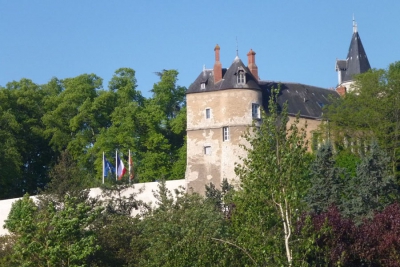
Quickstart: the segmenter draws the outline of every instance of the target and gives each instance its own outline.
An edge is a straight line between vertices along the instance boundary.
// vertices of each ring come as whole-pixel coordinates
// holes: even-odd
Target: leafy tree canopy
[[[324,115],[329,122],[329,127],[330,135],[334,137],[335,141],[348,146],[350,145],[356,150],[362,153],[366,144],[370,143],[373,139],[377,140],[380,146],[387,151],[390,158],[392,171],[395,172],[399,170],[400,150],[400,62],[395,62],[386,69],[373,69],[367,72],[354,77],[355,81],[352,92],[351,90],[342,98],[334,100],[332,104],[327,106]]]

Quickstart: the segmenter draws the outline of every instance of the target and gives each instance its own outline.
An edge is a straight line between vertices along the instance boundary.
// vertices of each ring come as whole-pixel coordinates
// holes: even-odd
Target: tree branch
[[[252,261],[256,266],[258,266],[257,263],[246,250],[239,246],[231,242],[224,240],[216,238],[211,238],[211,239],[225,243],[226,243],[235,247],[239,249],[245,253]]]

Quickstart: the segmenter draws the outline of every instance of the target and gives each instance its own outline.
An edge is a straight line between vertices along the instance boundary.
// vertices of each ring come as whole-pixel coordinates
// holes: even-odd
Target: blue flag
[[[105,158],[107,157],[104,157],[104,176],[107,177],[109,172],[111,172],[111,174],[114,174],[115,173],[115,169],[113,165]]]

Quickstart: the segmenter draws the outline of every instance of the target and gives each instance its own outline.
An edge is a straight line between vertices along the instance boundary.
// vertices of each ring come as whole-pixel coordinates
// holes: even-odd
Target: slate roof
[[[371,69],[371,67],[364,48],[362,44],[361,39],[355,27],[352,37],[348,53],[346,60],[337,60],[336,69],[342,70],[342,82],[351,81],[354,75],[363,73]],[[344,64],[345,61],[345,66]]]
[[[296,83],[269,81],[257,81],[248,69],[237,56],[230,67],[222,70],[223,74],[223,79],[214,85],[213,69],[204,69],[193,83],[189,87],[186,94],[208,92],[214,91],[239,88],[242,89],[261,90],[263,95],[263,106],[265,110],[268,110],[268,102],[272,88],[280,88],[280,93],[278,97],[278,103],[281,107],[284,102],[288,101],[288,111],[290,115],[296,115],[299,111],[301,117],[316,119],[322,118],[322,107],[330,103],[330,97],[339,97],[336,91],[314,86]],[[240,67],[246,72],[246,84],[242,85],[237,84],[237,72]],[[200,86],[204,82],[204,89]]]
[[[332,98],[338,98],[339,96],[335,90],[324,89],[324,88],[298,83],[267,81],[266,81],[259,81],[263,92],[263,106],[264,110],[268,111],[268,103],[270,96],[271,89],[279,88],[278,104],[281,109],[285,102],[288,102],[288,111],[289,115],[296,115],[300,112],[300,117],[315,119],[320,119],[323,114],[323,107],[330,103]]]

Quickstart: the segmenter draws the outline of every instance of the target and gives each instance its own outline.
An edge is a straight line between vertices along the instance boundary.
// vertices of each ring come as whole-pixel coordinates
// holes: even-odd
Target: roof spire
[[[357,23],[355,22],[354,13],[353,15],[353,33],[354,33],[358,32],[357,27]]]

